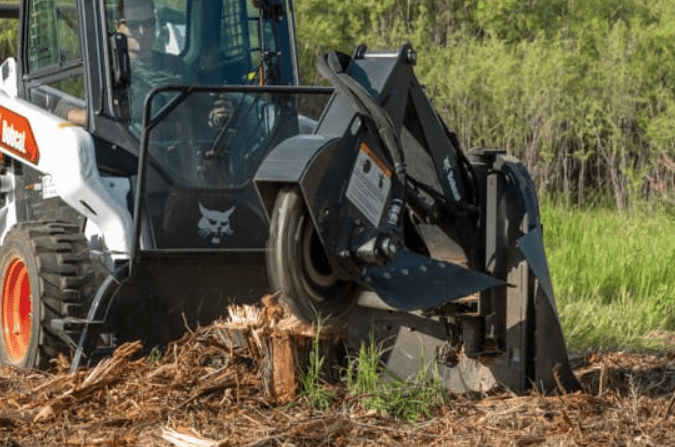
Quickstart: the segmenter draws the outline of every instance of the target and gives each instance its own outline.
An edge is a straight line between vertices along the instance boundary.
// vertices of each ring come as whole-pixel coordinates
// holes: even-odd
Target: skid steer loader
[[[1,14],[19,18],[19,52],[0,66],[0,266],[1,304],[0,363],[24,367],[44,367],[58,352],[72,351],[72,368],[90,364],[126,340],[141,339],[146,347],[159,346],[180,336],[187,325],[204,324],[226,314],[230,303],[255,303],[264,295],[275,291],[298,318],[311,322],[319,318],[345,330],[348,347],[373,337],[388,347],[382,361],[401,376],[418,371],[422,356],[450,388],[476,388],[501,384],[515,390],[576,388],[560,326],[543,247],[537,197],[528,173],[519,162],[501,150],[460,151],[457,137],[440,118],[414,74],[417,54],[409,43],[394,51],[374,51],[360,45],[351,55],[335,52],[320,57],[317,67],[332,87],[301,86],[291,0],[27,0],[3,6]],[[141,34],[153,45],[144,57],[137,47]],[[149,16],[123,7],[151,4]]]

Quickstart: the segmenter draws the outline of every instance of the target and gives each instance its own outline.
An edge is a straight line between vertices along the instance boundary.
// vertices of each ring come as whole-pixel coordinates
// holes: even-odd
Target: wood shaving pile
[[[223,320],[190,333],[169,346],[159,361],[139,356],[140,343],[125,344],[96,367],[70,374],[64,358],[51,372],[0,368],[0,446],[17,447],[48,446],[163,446],[167,447],[264,446],[353,446],[376,445],[435,446],[528,446],[615,445],[638,446],[675,445],[675,354],[639,354],[619,351],[575,353],[571,362],[583,389],[573,394],[546,396],[535,392],[522,396],[502,390],[483,395],[451,395],[448,404],[416,425],[406,424],[361,407],[358,398],[348,396],[344,384],[325,385],[337,395],[330,411],[314,410],[301,396],[282,404],[265,378],[266,360],[260,357],[264,340],[252,335],[238,345],[223,335],[235,325],[249,325],[250,333],[263,337],[262,326],[278,319],[250,315],[245,318]]]

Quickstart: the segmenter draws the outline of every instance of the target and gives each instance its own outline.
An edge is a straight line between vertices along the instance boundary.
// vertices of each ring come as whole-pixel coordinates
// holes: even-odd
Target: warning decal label
[[[347,189],[346,196],[369,221],[374,226],[378,226],[384,210],[391,187],[391,172],[382,161],[375,156],[365,142],[360,145],[360,149]]]

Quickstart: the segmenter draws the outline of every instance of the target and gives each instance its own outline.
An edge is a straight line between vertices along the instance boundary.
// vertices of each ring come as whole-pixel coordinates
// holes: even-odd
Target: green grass
[[[367,410],[373,410],[401,421],[415,424],[423,417],[430,418],[435,411],[448,401],[448,394],[439,378],[427,378],[426,369],[420,364],[420,375],[413,380],[400,380],[388,372],[381,361],[381,351],[372,338],[369,345],[363,344],[358,353],[350,357],[346,375],[347,394],[354,398],[351,402],[356,402],[361,407]],[[336,394],[326,389],[320,378],[321,368],[324,359],[319,355],[319,335],[314,339],[309,358],[309,366],[301,378],[302,387],[301,396],[305,398],[310,405],[320,410],[328,410],[336,403]]]
[[[381,351],[372,339],[369,345],[362,344],[361,348],[356,356],[350,359],[347,375],[347,387],[349,395],[357,397],[360,405],[367,410],[375,410],[381,413],[409,423],[417,423],[422,416],[430,418],[433,412],[448,401],[448,395],[441,380],[437,376],[433,378],[427,377],[425,365],[420,364],[419,373],[417,377],[411,380],[400,380],[384,368],[380,360]]]
[[[323,320],[319,318],[317,324],[317,334],[313,341],[309,357],[309,362],[308,367],[301,379],[302,390],[300,395],[307,399],[310,405],[321,410],[328,410],[333,404],[335,394],[327,390],[323,385],[320,377],[323,364],[324,358],[320,356],[320,337]]]
[[[675,214],[665,209],[645,209],[622,215],[605,207],[583,210],[571,209],[544,201],[541,206],[546,251],[563,328],[569,346],[579,348],[596,347],[600,348],[619,347],[630,349],[664,349],[669,347],[660,339],[646,338],[653,331],[675,331]]]

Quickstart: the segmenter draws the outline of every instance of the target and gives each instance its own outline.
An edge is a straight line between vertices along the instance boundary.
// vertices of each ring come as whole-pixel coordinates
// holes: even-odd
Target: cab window
[[[77,109],[76,115],[80,118],[78,124],[85,125],[80,119],[87,115],[82,112],[86,109],[84,76],[76,0],[29,0],[24,49],[27,63],[25,69],[28,76],[27,88],[29,100],[35,104],[61,116],[66,119],[73,115],[73,110]]]

